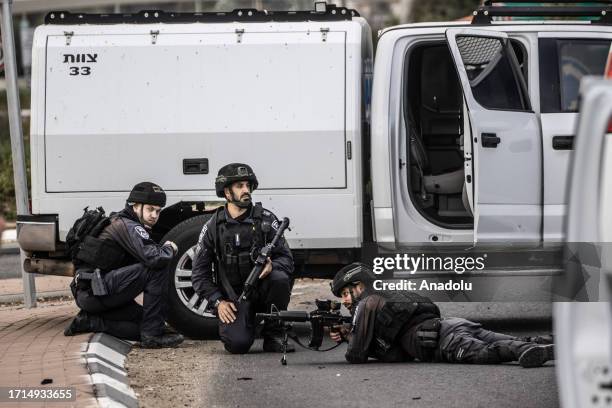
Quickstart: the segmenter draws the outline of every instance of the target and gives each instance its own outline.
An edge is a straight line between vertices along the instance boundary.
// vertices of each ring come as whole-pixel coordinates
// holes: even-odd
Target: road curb
[[[137,396],[130,386],[126,371],[124,367],[126,357],[132,347],[131,343],[104,333],[95,333],[82,351],[82,357],[85,359],[98,404],[102,407],[117,407],[138,408]]]

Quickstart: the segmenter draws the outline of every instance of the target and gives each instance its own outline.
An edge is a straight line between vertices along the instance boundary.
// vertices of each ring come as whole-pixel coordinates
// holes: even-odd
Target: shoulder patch
[[[134,228],[137,234],[143,238],[144,239],[148,239],[150,238],[149,234],[145,229],[145,228],[139,225]]]
[[[271,225],[273,229],[277,231],[278,230],[280,225],[279,224],[278,220],[274,220]]]

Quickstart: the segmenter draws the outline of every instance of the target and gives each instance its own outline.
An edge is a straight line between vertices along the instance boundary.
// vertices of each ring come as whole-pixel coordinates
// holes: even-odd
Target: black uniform
[[[244,214],[234,220],[227,212],[227,205],[218,209],[203,228],[199,238],[193,265],[192,284],[198,295],[206,299],[211,307],[218,300],[236,300],[238,295],[242,292],[244,283],[254,265],[253,254],[272,240],[280,224],[274,214],[262,208],[261,203],[249,206]],[[294,268],[292,254],[285,239],[281,238],[271,252],[272,271],[267,277],[260,281],[255,294],[250,302],[241,303],[236,321],[231,324],[219,323],[219,332],[226,349],[232,353],[247,353],[254,340],[255,323],[254,318],[256,312],[269,312],[272,305],[281,310],[286,310],[290,299],[292,276]],[[270,326],[264,326],[263,336],[274,334],[277,328]],[[218,274],[213,274],[213,265]]]
[[[103,295],[94,295],[91,279],[96,279],[95,275],[91,277],[92,267],[84,265],[78,267],[71,288],[78,306],[89,314],[90,331],[105,332],[124,339],[139,340],[141,336],[161,336],[164,331],[167,288],[169,263],[173,257],[173,250],[170,246],[160,245],[153,241],[130,205],[123,210],[111,216],[111,223],[101,233],[98,238],[115,247],[121,255],[114,260],[115,265],[112,269],[101,273],[101,282],[95,283],[104,287],[109,294]],[[134,298],[144,291],[143,307],[136,303]]]
[[[517,361],[520,355],[535,344],[522,341],[515,337],[486,330],[479,324],[460,318],[451,318],[441,319],[438,307],[428,299],[417,294],[409,292],[398,293],[378,291],[365,291],[352,312],[353,318],[346,358],[350,363],[364,363],[371,357],[387,362],[409,361],[414,360],[440,362],[486,364]]]

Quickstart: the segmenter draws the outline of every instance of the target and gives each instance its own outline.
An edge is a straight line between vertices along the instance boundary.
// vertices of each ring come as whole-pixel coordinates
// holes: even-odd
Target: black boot
[[[550,360],[554,360],[554,345],[550,344],[545,345],[535,345],[531,347],[526,350],[519,356],[518,361],[521,366],[525,368],[540,367],[546,362]]]
[[[184,338],[181,334],[164,334],[157,336],[149,336],[142,334],[141,337],[141,348],[161,348],[176,347],[183,342]]]
[[[265,352],[282,353],[283,351],[283,332],[282,327],[278,324],[267,322],[264,325],[262,332],[263,340],[263,349]],[[286,347],[286,352],[294,352],[295,348],[292,344],[288,343]]]
[[[263,350],[266,352],[281,353],[283,352],[282,337],[270,336],[264,337],[263,346]],[[295,348],[292,344],[288,343],[286,347],[286,352],[294,352]]]
[[[86,333],[91,332],[90,317],[84,310],[80,310],[76,317],[73,318],[69,325],[65,328],[64,333],[65,336],[73,336],[77,334]]]

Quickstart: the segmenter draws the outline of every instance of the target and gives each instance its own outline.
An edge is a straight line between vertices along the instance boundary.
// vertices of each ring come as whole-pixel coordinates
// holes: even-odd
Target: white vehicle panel
[[[32,162],[32,213],[37,214],[58,214],[60,239],[64,239],[69,228],[85,206],[103,206],[108,212],[121,209],[132,186],[143,179],[158,183],[168,191],[168,206],[181,201],[219,202],[214,193],[214,179],[220,166],[229,162],[243,161],[252,164],[261,184],[253,197],[278,215],[291,217],[292,229],[285,234],[292,248],[355,248],[361,245],[363,237],[362,214],[362,66],[364,58],[371,58],[371,45],[365,43],[370,28],[363,19],[354,17],[353,21],[331,22],[189,24],[42,26],[37,28],[33,48],[31,146]],[[150,30],[159,31],[156,46],[161,45],[172,58],[161,58],[162,62],[131,59],[126,71],[147,71],[140,74],[114,72],[115,78],[90,87],[102,97],[109,86],[116,94],[103,105],[87,94],[90,89],[71,90],[73,103],[78,96],[87,101],[63,105],[65,116],[55,125],[48,124],[51,88],[55,99],[68,97],[60,87],[48,83],[47,60],[47,37],[56,38],[56,52],[60,55],[67,42],[63,34],[66,30],[76,32],[71,39],[71,48],[81,39],[105,38],[99,49],[108,41],[137,41],[136,45],[122,48],[128,50],[139,49],[142,56],[152,49]],[[228,70],[234,74],[223,90],[219,78],[230,78],[222,71],[207,80],[192,65],[204,66],[211,59],[194,60],[199,46],[211,50],[225,46],[211,44],[210,38],[232,37],[227,47],[243,47],[247,54],[234,48]],[[209,157],[209,174],[183,176],[182,158]],[[56,180],[71,182],[78,192],[50,192],[46,187],[53,178],[56,186],[68,190]],[[72,140],[85,136],[87,143],[47,146],[50,136]],[[125,74],[138,82],[145,97],[139,98],[126,88],[133,86],[121,78]],[[219,93],[211,99],[202,98],[194,83]],[[233,109],[223,111],[224,118],[211,114],[219,104],[232,104]],[[117,113],[117,117],[85,107],[87,103]],[[107,165],[99,157],[112,152],[111,163],[120,163],[119,168]],[[87,121],[82,116],[106,115],[108,122],[98,119]],[[193,63],[184,67],[174,61],[177,56]],[[235,32],[238,28],[245,31],[238,45]],[[170,45],[164,36],[186,42]],[[103,52],[119,57],[117,52],[110,47]],[[351,159],[347,159],[347,142],[351,142]],[[180,75],[159,66],[181,70]],[[48,149],[54,149],[55,159],[48,154]],[[161,95],[149,91],[154,86]],[[143,78],[151,79],[148,88]],[[68,163],[67,156],[78,161]],[[109,142],[118,148],[112,151]]]
[[[540,116],[542,128],[542,133],[544,180],[544,216],[543,225],[544,241],[563,241],[565,233],[565,221],[567,214],[568,186],[573,149],[566,150],[553,148],[554,138],[561,136],[575,136],[578,112],[543,112]],[[587,31],[582,27],[571,26],[562,30],[538,32],[539,39],[600,41],[612,39],[612,33],[601,30],[595,32],[591,30]],[[581,60],[574,58],[569,58],[567,66],[559,66],[559,74],[573,79],[576,85],[581,76],[588,72],[588,68]],[[557,45],[557,52],[561,54],[561,46]],[[563,62],[563,57],[558,55],[559,63]],[[562,89],[562,82],[558,87]],[[564,78],[559,79],[563,82]]]
[[[346,188],[345,151],[345,32],[328,32],[326,42],[322,43],[320,33],[293,32],[289,33],[247,33],[238,44],[235,33],[162,34],[153,45],[150,34],[116,35],[74,35],[68,47],[65,36],[49,36],[47,49],[46,108],[45,146],[46,150],[46,188],[48,192],[109,191],[129,191],[131,185],[123,176],[127,173],[138,179],[149,179],[152,171],[141,162],[164,163],[164,169],[156,174],[156,181],[167,190],[201,190],[203,186],[213,187],[216,170],[225,163],[240,161],[249,162],[260,177],[260,189]],[[183,175],[182,160],[188,158],[209,158],[210,172],[205,175]],[[64,63],[68,55],[97,55],[97,63]],[[89,67],[89,75],[70,75],[73,68]]]

